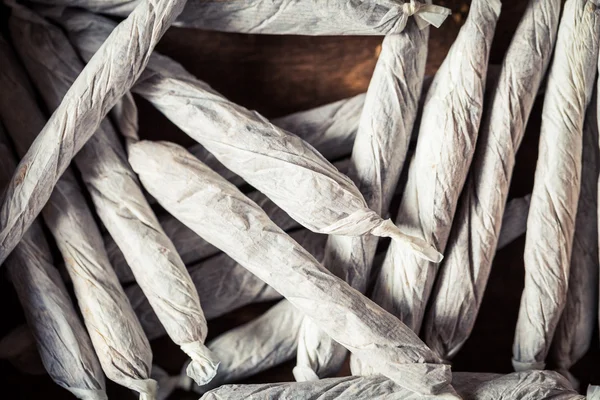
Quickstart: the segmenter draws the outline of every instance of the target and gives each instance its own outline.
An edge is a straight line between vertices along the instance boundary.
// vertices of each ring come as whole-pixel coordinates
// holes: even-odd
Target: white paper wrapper
[[[368,207],[381,215],[386,215],[406,157],[421,95],[427,54],[429,28],[421,29],[412,20],[403,33],[386,37],[368,90],[352,154],[348,175],[355,183],[365,198]],[[366,288],[378,241],[377,236],[348,237],[331,235],[328,240],[323,265],[363,294]],[[297,381],[313,380],[335,374],[341,367],[347,356],[347,351],[318,328],[314,323],[307,319],[301,331],[296,366],[293,372]]]
[[[243,359],[241,364],[233,365],[221,362],[215,379],[205,386],[193,386],[195,391],[201,393],[229,380],[219,378],[223,373],[234,380],[253,375],[294,358],[297,350],[297,340],[303,313],[294,307],[282,305],[248,323],[251,327],[234,329],[224,333],[207,345],[214,351],[218,351],[221,360]],[[217,261],[229,256],[222,254],[189,269],[201,297],[205,299],[204,311],[207,319],[215,318],[227,312],[250,292],[254,302],[272,300],[282,296],[241,266],[230,267]],[[525,232],[529,195],[522,198],[516,198],[508,202],[505,211],[504,221],[500,235],[498,250]],[[126,292],[143,327],[148,336],[153,339],[166,334],[162,326],[138,286],[129,286]],[[176,388],[189,388],[189,380],[188,375],[167,376],[161,372],[156,374],[154,365],[151,376],[159,382],[157,397],[166,396]],[[324,238],[311,240],[316,235],[305,230],[301,232],[292,232],[292,236],[317,259],[322,259],[324,247]],[[25,357],[32,351],[37,353],[32,341],[11,353],[11,359]],[[246,331],[256,332],[267,331],[271,333],[258,339],[251,335],[246,335]],[[0,358],[5,358],[4,348],[0,340]],[[216,276],[221,277],[222,285],[213,285]],[[240,274],[244,274],[244,284],[238,286]],[[265,354],[265,357],[252,357],[256,353]],[[230,278],[230,271],[235,271],[235,278]],[[169,388],[161,388],[167,380]],[[289,324],[280,321],[295,321]],[[222,303],[217,298],[227,300]],[[28,327],[21,327],[28,332]],[[237,354],[226,354],[231,351]]]
[[[600,267],[598,257],[598,226],[597,221],[599,162],[597,106],[596,102],[597,92],[595,92],[587,110],[584,125],[582,144],[583,151],[582,158],[581,186],[576,218],[566,303],[555,332],[551,350],[551,355],[554,363],[559,369],[572,383],[575,388],[579,386],[575,378],[568,372],[571,367],[585,355],[589,348],[592,340],[592,335],[596,325],[598,300],[598,272]]]
[[[482,109],[489,52],[501,6],[499,0],[475,0],[471,5],[468,17],[435,77],[426,99],[415,154],[409,166],[408,179],[396,221],[400,228],[433,244],[440,251],[444,251],[451,227],[461,188],[466,178],[475,147]],[[413,330],[419,332],[428,298],[437,273],[437,265],[415,257],[392,242],[374,288],[372,298],[385,309],[397,316]]]
[[[38,222],[34,221],[5,263],[10,280],[14,286],[39,351],[43,365],[50,376],[56,383],[80,399],[99,400],[107,399],[103,372],[94,351],[90,340],[75,310],[57,269],[54,267],[52,257],[41,226]],[[17,163],[0,124],[0,187],[5,187],[16,167]],[[6,69],[9,62],[3,57],[7,43],[0,37],[0,58]],[[8,91],[12,85],[5,85],[7,74],[0,72],[0,87]],[[0,116],[8,112],[13,112],[12,108],[5,109],[5,101],[0,99],[2,110]]]
[[[336,160],[349,155],[351,152],[365,98],[364,93],[308,110],[294,113],[284,117],[272,119],[272,123],[280,128],[294,133],[310,144],[329,160]],[[118,129],[125,138],[127,143],[138,141],[137,107],[131,93],[127,93],[110,112],[116,124]],[[243,179],[228,169],[200,144],[198,143],[191,146],[188,150],[216,172],[237,186],[245,184]],[[57,13],[56,9],[43,8],[42,11],[51,15]],[[181,258],[186,262],[184,254]],[[150,197],[149,202],[155,202]]]
[[[382,373],[409,389],[421,393],[437,394],[448,393],[452,390],[449,384],[450,374],[449,365],[436,364],[438,360],[413,332],[393,317],[339,279],[329,273],[305,250],[270,221],[262,209],[243,195],[237,188],[206,167],[182,147],[170,143],[141,141],[131,147],[129,160],[133,168],[139,175],[144,186],[164,208],[214,245],[221,249],[284,296],[294,305],[312,318],[324,331]]]
[[[561,314],[566,302],[573,238],[580,186],[582,147],[582,134],[585,111],[591,97],[598,60],[598,42],[600,34],[600,13],[592,0],[568,0],[565,5],[559,27],[553,61],[549,72],[542,116],[539,151],[528,221],[524,258],[525,266],[525,284],[522,295],[513,348],[513,367],[518,371],[532,369],[544,369],[546,357]]]
[[[183,8],[186,0],[157,0],[140,3],[132,12],[111,34],[79,76],[21,161],[5,194],[0,212],[0,263],[7,257],[49,198],[56,183],[75,155],[93,134],[108,111],[138,78],[145,67],[151,52],[166,30]],[[9,0],[12,9],[11,14],[27,18],[27,13],[21,13],[22,7]]]
[[[206,321],[202,312],[197,292],[189,275],[175,248],[162,229],[146,200],[135,175],[128,164],[126,155],[110,122],[106,119],[101,122],[99,128],[76,156],[75,160],[101,220],[122,251],[138,282],[169,335],[194,360],[187,372],[200,384],[206,384],[215,374],[218,363],[203,344],[207,331]],[[83,67],[82,63],[61,30],[30,12],[25,20],[14,16],[10,25],[24,63],[50,109],[59,105],[62,98]]]
[[[109,379],[141,393],[141,399],[153,400],[157,384],[149,378],[152,355],[148,341],[109,263],[99,231],[72,171],[66,169],[43,212],[43,216],[62,254],[74,287],[79,306],[88,332],[102,368]],[[38,107],[24,75],[15,72],[16,60],[3,57],[3,67],[0,76],[7,77],[12,82],[9,101],[12,108],[1,114],[18,154],[25,154],[46,120]],[[2,51],[6,52],[7,46],[1,46]]]
[[[297,135],[315,148],[323,156],[329,160],[335,160],[347,156],[351,153],[361,113],[365,98],[364,93],[350,98],[342,100],[306,111],[294,113],[282,118],[276,118],[271,121],[274,125]],[[187,149],[193,154],[216,172],[237,186],[241,186],[245,181],[220,163],[217,158],[205,149],[201,144],[198,143]]]
[[[272,400],[317,398],[321,400],[387,399],[427,399],[431,396],[417,395],[397,385],[381,375],[364,377],[355,376],[325,379],[317,382],[256,384],[252,385],[226,385],[205,394],[201,400],[223,400],[246,399],[251,400],[268,399]],[[467,400],[536,400],[542,399],[579,400],[586,398],[573,391],[560,375],[549,371],[533,371],[526,373],[514,373],[506,375],[483,373],[458,372],[453,374],[453,384],[461,397]]]
[[[324,0],[309,1],[295,0],[257,0],[250,7],[245,1],[191,0],[186,6],[174,25],[182,27],[229,32],[260,34],[303,35],[383,35],[401,32],[412,15],[422,28],[430,24],[439,27],[450,13],[448,9],[439,6],[427,5],[414,1],[370,0],[366,1]],[[126,17],[142,0],[36,0],[40,3],[81,7],[100,13]]]
[[[368,209],[365,200],[349,178],[340,173],[311,146],[296,136],[276,127],[260,115],[228,101],[206,84],[198,80],[169,58],[154,52],[145,72],[132,90],[147,99],[181,129],[201,144],[229,169],[264,194],[299,223],[317,233],[356,236],[369,234],[392,238],[398,246],[417,256],[436,262],[441,261],[441,255],[428,243],[417,237],[405,235],[391,221],[382,219],[375,211]],[[114,22],[100,16],[67,9],[60,15],[55,16],[65,27],[84,58],[89,57],[114,27]]]
[[[152,378],[156,380],[158,384],[157,396],[157,400],[167,400],[174,390],[179,389],[189,391],[193,383],[193,380],[185,374],[171,376],[165,371],[157,365],[152,365]]]
[[[515,33],[505,56],[498,81],[492,93],[487,112],[483,117],[471,168],[460,197],[445,255],[445,259],[440,268],[423,328],[424,340],[444,359],[452,359],[470,335],[476,320],[492,265],[515,161],[515,155],[521,143],[532,106],[550,60],[555,40],[561,4],[560,0],[531,0]]]
[[[159,222],[167,235],[172,241],[178,253],[186,265],[190,265],[217,254],[221,251],[200,237],[175,218],[168,214],[159,215]],[[287,231],[301,227],[298,223],[260,192],[255,191],[247,194],[249,198],[260,206],[266,212],[270,219],[278,225],[282,230]],[[129,283],[135,280],[134,276],[120,249],[109,235],[104,235],[107,251],[121,283]],[[347,168],[348,160],[344,160],[334,163],[336,167],[343,171]]]
[[[207,345],[222,360],[217,375],[208,385],[200,386],[194,385],[194,390],[203,393],[221,384],[235,381],[258,373],[292,359],[296,355],[302,312],[292,306],[279,305],[255,320],[223,334]],[[201,297],[205,300],[204,310],[207,319],[215,318],[242,305],[239,301],[243,299],[244,303],[273,300],[282,296],[245,269],[236,264],[230,269],[229,262],[236,263],[224,254],[210,259],[189,270]],[[505,213],[505,221],[500,236],[500,242],[508,244],[525,232],[529,196],[508,201]],[[131,286],[126,292],[150,340],[166,334],[138,286]],[[322,259],[325,239],[305,230],[291,233],[292,237],[314,256],[317,260]],[[185,377],[172,377],[173,382]],[[498,251],[504,246],[498,245]],[[219,284],[213,283],[219,278]],[[262,336],[261,332],[269,332]]]
[[[252,303],[276,300],[283,296],[224,253],[190,267],[189,271],[200,295],[204,300],[205,304],[204,311],[207,319],[216,318],[236,309]],[[148,338],[152,340],[165,334],[165,331],[140,289],[137,285],[132,285],[125,290]],[[326,237],[306,230],[291,232],[290,236],[299,243],[314,256],[322,255]],[[224,366],[220,366],[219,371],[223,370]]]

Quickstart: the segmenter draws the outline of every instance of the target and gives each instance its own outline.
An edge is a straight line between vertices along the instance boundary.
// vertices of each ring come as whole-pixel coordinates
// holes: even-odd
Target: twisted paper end
[[[214,354],[203,344],[198,341],[184,344],[183,343],[180,347],[192,360],[187,367],[186,370],[187,375],[195,381],[200,386],[205,385],[211,381],[216,375],[220,363]]]
[[[156,400],[157,386],[157,382],[152,379],[141,379],[139,380],[133,380],[127,383],[126,387],[127,387],[140,393],[139,400]]]
[[[600,386],[596,385],[589,385],[587,391],[587,397],[586,395],[587,400],[600,400]]]
[[[382,237],[389,237],[397,243],[398,245],[406,247],[418,257],[434,263],[438,263],[442,261],[443,255],[436,250],[434,246],[428,243],[423,239],[405,234],[389,219],[382,221],[380,224],[371,230],[371,234]]]
[[[193,386],[193,382],[191,378],[186,375],[183,371],[180,374],[172,376],[157,365],[153,365],[152,370],[152,376],[158,383],[157,400],[166,400],[172,393],[175,389],[182,389],[189,392]]]
[[[440,6],[429,4],[425,4],[412,0],[411,1],[403,4],[402,7],[402,11],[407,17],[414,16],[417,25],[419,29],[423,29],[431,24],[438,29],[441,25],[451,13],[450,9]]]
[[[513,367],[516,372],[522,372],[534,370],[544,370],[546,366],[547,365],[543,362],[523,362],[513,359],[512,358],[512,363]]]
[[[67,388],[73,395],[79,399],[86,400],[107,400],[108,398],[106,392],[103,390],[97,390],[78,388]]]
[[[315,372],[310,368],[306,366],[295,366],[292,372],[294,377],[297,382],[314,381],[320,380],[319,379],[319,378]]]

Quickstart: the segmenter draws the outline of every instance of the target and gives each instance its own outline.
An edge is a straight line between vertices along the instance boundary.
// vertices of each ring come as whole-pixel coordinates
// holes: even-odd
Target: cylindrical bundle
[[[600,399],[600,386],[596,385],[589,385],[587,389],[587,394],[586,399],[589,400],[596,400]]]
[[[189,272],[204,303],[204,312],[207,319],[216,318],[244,305],[258,302],[269,301],[281,298],[280,294],[225,254],[220,254],[189,268]],[[238,371],[247,376],[292,359],[296,352],[297,341],[289,336],[297,338],[298,332],[287,326],[285,330],[270,329],[281,334],[271,336],[270,349],[265,347],[265,353],[274,352],[274,357],[267,365],[258,358],[253,360],[258,364],[248,364],[238,367]],[[500,236],[499,250],[524,233],[528,207],[529,196],[509,200],[505,213],[505,219]],[[166,333],[139,287],[132,284],[125,291],[150,341]],[[325,238],[306,230],[291,232],[291,237],[299,243],[318,260],[323,258]],[[289,341],[293,341],[293,351],[282,353],[276,350]],[[222,359],[216,378],[217,382],[222,382],[219,376],[227,367]],[[279,323],[274,315],[263,324]],[[304,315],[294,307],[293,311],[299,320]],[[253,352],[253,346],[249,344],[244,347],[246,352]],[[233,350],[223,342],[221,353],[226,349]],[[237,338],[228,340],[240,341],[244,339]],[[301,327],[299,323],[292,326]],[[235,356],[227,356],[227,360]]]
[[[58,272],[52,262],[52,257],[41,226],[38,222],[34,221],[5,263],[11,281],[15,288],[40,354],[45,369],[54,381],[80,399],[93,400],[107,399],[103,372],[94,351],[89,337],[80,321]],[[0,124],[0,187],[4,187],[12,175],[17,163]],[[6,76],[0,71],[0,87],[9,93],[12,85],[4,85]],[[0,46],[4,47],[8,45],[0,37]],[[0,107],[5,108],[5,101],[0,99]],[[0,111],[0,115],[13,110]],[[5,59],[0,56],[4,66]]]
[[[152,358],[152,353],[147,339],[108,261],[98,229],[72,172],[68,169],[60,179],[48,203],[43,210],[43,216],[50,229],[65,260],[66,267],[74,287],[80,308],[97,354],[108,378],[133,390],[140,392],[140,399],[154,399],[157,383],[149,378]]]
[[[165,142],[142,141],[131,146],[129,160],[133,168],[139,175],[144,186],[166,210],[260,278],[288,299],[291,303],[309,316],[327,333],[378,371],[411,390],[421,393],[439,394],[453,391],[449,385],[450,369],[449,365],[437,364],[438,359],[406,326],[338,278],[330,274],[305,250],[273,223],[260,207],[247,198],[233,185],[208,168],[182,147]]]
[[[524,257],[525,269],[525,280],[513,346],[513,366],[515,370],[544,369],[546,357],[561,314],[566,302],[571,254],[580,186],[582,151],[582,135],[585,111],[591,97],[598,63],[598,47],[600,32],[600,13],[594,0],[566,0],[559,27],[553,61],[548,75],[542,117],[538,156],[528,220]]]
[[[248,304],[279,299],[283,296],[247,270],[226,254],[219,254],[188,269],[199,293],[205,302],[204,312],[207,319],[215,318]],[[126,292],[148,338],[152,340],[165,334],[164,330],[152,309],[137,285],[127,287]],[[306,229],[289,233],[292,238],[317,259],[321,258],[326,236],[312,233]],[[222,365],[218,371],[222,371]]]
[[[390,220],[384,220],[374,211],[369,209],[363,197],[352,181],[338,171],[311,146],[295,135],[276,127],[259,114],[248,110],[225,99],[206,84],[198,80],[174,61],[155,52],[152,56],[147,68],[132,90],[147,99],[181,129],[200,143],[224,165],[269,198],[299,223],[317,233],[357,236],[369,234],[390,237],[397,242],[397,246],[426,259],[439,262],[442,256],[428,243],[419,238],[405,235]],[[75,10],[65,10],[54,17],[64,25],[84,58],[89,58],[116,24],[104,17]]]
[[[464,400],[538,400],[542,399],[551,400],[582,400],[586,398],[573,390],[568,380],[558,373],[553,371],[526,371],[506,374],[479,373],[459,372],[453,374],[453,383]]]
[[[216,384],[212,382],[227,383],[219,377],[223,373],[235,380],[258,373],[292,359],[296,356],[298,334],[303,313],[291,305],[278,307],[272,311],[247,323],[252,324],[254,328],[237,328],[224,333],[207,345],[214,351],[218,351],[215,343],[219,342],[218,352],[221,360],[240,359],[243,363],[233,366],[221,361],[216,378],[204,387],[194,386],[197,392],[202,393]],[[191,268],[190,273],[196,284],[200,295],[205,301],[204,312],[208,320],[229,311],[237,303],[229,301],[222,307],[211,292],[218,291],[219,297],[242,299],[250,292],[253,301],[263,301],[274,300],[282,296],[243,267],[223,265],[216,260],[227,257],[223,254]],[[505,218],[500,235],[497,251],[525,232],[525,226],[522,222],[527,216],[529,195],[522,198],[516,198],[508,202],[505,211]],[[156,317],[141,290],[136,286],[132,286],[125,290],[149,338],[156,338],[165,334],[164,329]],[[309,239],[316,234],[305,232],[308,241],[298,238],[299,243],[317,259],[322,259],[324,237],[316,241]],[[11,360],[19,360],[36,351],[34,343],[26,343],[11,352]],[[245,281],[243,285],[235,287],[235,295],[228,290],[221,292],[219,287],[211,284],[217,277],[223,277],[222,281],[233,282]],[[263,342],[245,334],[246,330],[254,331],[259,330],[273,332]],[[179,386],[185,382],[187,376],[182,375],[168,378],[170,386],[174,382]],[[4,358],[3,346],[4,338],[0,343],[0,358]],[[284,324],[285,328],[281,328],[281,320],[298,322],[291,324]],[[36,367],[31,361],[23,360],[27,363],[27,368]],[[266,357],[251,357],[254,353],[266,354]],[[28,327],[22,326],[18,330],[28,332]],[[238,355],[224,355],[228,351],[234,352]],[[231,272],[235,272],[236,278],[231,278]],[[256,325],[268,325],[259,329]],[[156,366],[152,366],[152,377],[154,372]],[[34,373],[30,371],[21,369],[26,373]],[[237,344],[230,347],[229,342]],[[161,392],[159,379],[159,397]]]
[[[472,331],[491,269],[515,161],[515,155],[521,143],[534,100],[550,60],[555,40],[561,4],[561,0],[530,0],[505,56],[498,81],[494,88],[486,114],[483,118],[470,171],[459,200],[445,255],[445,259],[440,268],[423,328],[423,338],[443,359],[451,359],[460,349]]]
[[[143,71],[148,61],[150,54],[166,30],[183,8],[186,0],[158,0],[141,2],[122,23],[113,31],[70,88],[60,105],[52,115],[22,159],[5,193],[0,211],[0,262],[4,261],[48,200],[53,188],[76,154],[94,133],[104,117],[121,96],[127,92]],[[13,0],[6,0],[12,7],[12,16],[21,14],[26,19],[28,13],[20,13],[25,9]]]
[[[421,95],[427,55],[429,28],[420,29],[414,21],[409,21],[407,28],[402,34],[388,36],[384,39],[378,61],[369,85],[350,161],[348,176],[353,180],[364,197],[368,207],[381,215],[386,215],[406,157]],[[323,265],[363,294],[366,289],[378,241],[377,236],[344,237],[331,235],[327,242]],[[313,380],[335,374],[341,367],[347,356],[345,348],[331,339],[308,318],[304,323],[300,335],[296,365],[293,371],[296,381]]]
[[[554,365],[572,382],[574,386],[578,386],[577,380],[569,373],[569,369],[586,354],[590,346],[593,332],[596,326],[598,301],[598,274],[600,266],[598,256],[598,225],[597,221],[599,162],[597,106],[596,102],[597,92],[595,92],[587,110],[584,123],[582,142],[582,161],[581,186],[577,209],[567,295],[564,309],[562,313],[552,342],[551,353]]]
[[[76,156],[75,160],[100,218],[121,250],[137,281],[169,335],[193,361],[188,369],[188,374],[200,384],[204,384],[214,377],[218,363],[203,344],[207,333],[206,321],[201,309],[198,294],[190,277],[173,244],[165,234],[146,200],[135,175],[128,164],[126,155],[110,122],[105,118],[95,133]],[[69,86],[75,80],[83,65],[66,37],[58,27],[52,25],[33,12],[22,10],[18,15],[11,18],[10,27],[18,47],[21,58],[49,108],[58,106]],[[26,19],[18,16],[26,14]]]
[[[186,265],[197,262],[219,253],[221,251],[203,239],[175,218],[168,214],[159,215],[159,222],[162,227],[174,245],[178,253]],[[301,226],[286,213],[261,193],[256,191],[246,194],[249,198],[260,206],[266,212],[270,219],[274,222],[284,231],[300,228]],[[109,235],[105,235],[104,238],[108,254],[111,261],[119,278],[120,282],[125,283],[133,282],[135,279],[131,270],[121,251],[113,239]],[[346,169],[347,159],[333,164],[337,167],[342,170]]]
[[[152,355],[149,344],[108,260],[98,228],[72,171],[67,169],[50,197],[50,201],[43,210],[43,216],[61,252],[74,287],[79,306],[87,329],[104,372],[109,379],[141,393],[143,399],[153,399],[157,384],[149,378]],[[3,105],[0,109],[3,120],[19,154],[25,154],[46,120],[39,109],[26,77],[19,70],[18,62],[5,46],[0,46],[3,53],[0,77],[4,82],[11,82],[9,91],[2,92]]]
[[[449,235],[459,196],[473,156],[482,111],[489,51],[501,6],[500,0],[475,0],[471,3],[469,14],[446,58],[438,71],[428,92],[424,107],[415,154],[409,165],[408,178],[396,222],[400,229],[422,238],[443,253]],[[392,243],[387,253],[372,296],[375,302],[398,317],[416,332],[419,332],[426,306],[437,272],[437,265],[415,257],[404,249]]]
[[[405,27],[409,18],[413,16],[422,27],[432,24],[438,28],[450,13],[448,9],[438,6],[428,5],[412,0],[374,0],[362,1],[328,0],[307,1],[301,0],[255,0],[250,7],[246,1],[190,0],[173,25],[181,27],[241,33],[291,35],[383,35],[401,32]],[[35,0],[39,3],[80,7],[100,13],[126,17],[142,0]]]
[[[365,377],[354,376],[326,379],[314,382],[254,384],[250,385],[224,385],[205,394],[201,400],[235,400],[239,399],[256,400],[262,399],[277,400],[299,399],[340,400],[371,399],[389,400],[426,399],[431,397],[416,394],[408,391],[381,375],[374,375]],[[542,399],[565,400],[581,400],[585,398],[570,388],[569,384],[559,374],[549,371],[533,371],[525,373],[514,373],[506,375],[486,373],[457,372],[453,374],[453,384],[460,396],[466,400],[538,400]]]
[[[329,160],[335,160],[348,155],[351,153],[365,99],[365,94],[355,96],[305,111],[294,113],[284,117],[271,120],[274,125],[295,134],[314,147],[324,157]],[[240,186],[246,182],[239,176],[232,172],[220,163],[217,158],[204,148],[201,144],[197,143],[189,148],[190,152],[212,169],[237,186]]]

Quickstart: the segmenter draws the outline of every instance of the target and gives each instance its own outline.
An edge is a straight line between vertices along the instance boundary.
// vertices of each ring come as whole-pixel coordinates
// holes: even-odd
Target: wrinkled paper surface
[[[546,357],[558,322],[566,302],[573,238],[580,186],[582,151],[582,134],[585,111],[593,90],[598,60],[598,44],[600,32],[600,13],[592,0],[568,0],[565,5],[559,27],[553,62],[549,71],[543,108],[538,157],[528,219],[524,258],[525,266],[525,284],[522,295],[513,348],[513,366],[515,370],[544,369]]]
[[[424,322],[423,333],[426,343],[444,359],[452,359],[470,335],[476,320],[490,272],[502,223],[502,217],[515,162],[515,155],[520,145],[535,98],[551,57],[556,35],[560,10],[560,0],[531,0],[522,18],[504,58],[497,84],[493,89],[489,105],[483,118],[470,171],[459,200],[443,263],[440,267],[436,284],[432,292],[429,310]]]

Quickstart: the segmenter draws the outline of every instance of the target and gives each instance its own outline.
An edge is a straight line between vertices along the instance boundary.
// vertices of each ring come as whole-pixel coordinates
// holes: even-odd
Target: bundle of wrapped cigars
[[[148,400],[174,398],[184,390],[202,399],[475,399],[479,400],[600,399],[600,386],[581,384],[571,369],[598,342],[598,179],[600,175],[597,80],[600,40],[600,0],[529,0],[499,67],[489,64],[491,46],[502,7],[501,0],[472,0],[464,23],[436,74],[425,77],[430,30],[441,27],[451,11],[424,0],[3,0],[10,16],[0,36],[0,258],[27,321],[0,339],[0,356],[24,374],[44,373],[76,399],[107,400],[107,379]],[[271,120],[229,100],[174,60],[153,50],[169,26],[228,32],[277,35],[384,35],[376,66],[366,93]],[[496,252],[524,234],[525,276],[511,354],[513,373],[453,372],[452,363],[474,329]],[[530,195],[507,200],[516,157],[537,97],[543,102],[534,183]],[[140,139],[136,93],[197,143],[188,149],[171,142]],[[263,314],[207,341],[207,322],[250,304],[277,301]],[[168,373],[154,361],[150,341],[167,335],[188,358],[180,374]],[[295,359],[294,382],[239,384],[240,380]],[[349,361],[349,374],[338,373]]]

